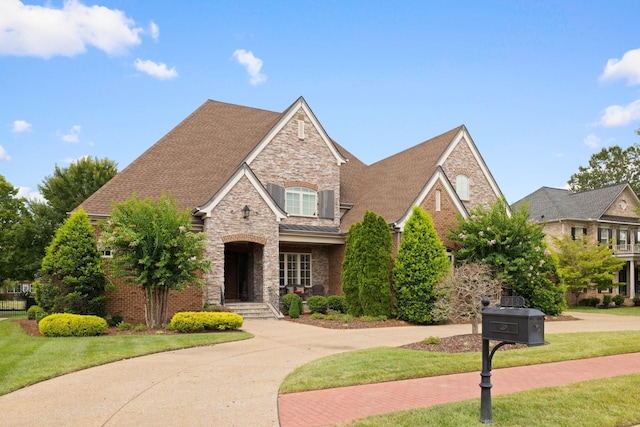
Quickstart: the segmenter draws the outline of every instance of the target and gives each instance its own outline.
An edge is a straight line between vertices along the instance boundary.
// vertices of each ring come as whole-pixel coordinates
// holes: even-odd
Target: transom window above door
[[[290,187],[286,189],[286,206],[285,208],[286,212],[292,215],[311,216],[316,216],[317,200],[317,191],[303,187]]]

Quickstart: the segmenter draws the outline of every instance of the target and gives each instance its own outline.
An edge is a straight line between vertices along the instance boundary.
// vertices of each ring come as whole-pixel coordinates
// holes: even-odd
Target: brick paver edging
[[[280,395],[278,399],[279,418],[281,427],[316,427],[340,423],[369,416],[480,397],[480,372],[467,373],[364,385]],[[492,370],[492,395],[497,395],[538,388],[564,385],[588,380],[640,373],[640,352],[595,358]]]

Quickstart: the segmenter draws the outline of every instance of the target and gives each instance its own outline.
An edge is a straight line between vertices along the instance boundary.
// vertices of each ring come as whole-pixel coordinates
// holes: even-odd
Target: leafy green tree
[[[640,145],[634,144],[623,150],[619,145],[604,148],[599,152],[592,155],[586,167],[580,166],[577,172],[571,176],[568,182],[570,190],[577,192],[596,189],[610,185],[628,182],[636,194],[640,194],[640,174],[637,173],[640,168]]]
[[[67,168],[61,168],[56,164],[53,175],[46,177],[43,182],[38,188],[50,207],[56,228],[61,224],[70,212],[117,174],[117,166],[115,162],[107,158],[101,159],[89,157],[84,157],[72,163]]]
[[[625,261],[616,257],[611,249],[606,245],[602,245],[595,241],[586,238],[573,240],[569,235],[561,238],[554,238],[558,260],[558,274],[567,288],[575,297],[576,305],[583,289],[590,288],[603,289],[610,288],[615,275],[623,268]]]
[[[147,326],[152,328],[163,327],[167,324],[169,290],[183,290],[187,284],[200,287],[204,283],[199,274],[210,270],[210,261],[203,258],[205,247],[204,233],[190,233],[191,217],[189,210],[180,212],[174,199],[166,195],[156,201],[149,199],[141,200],[135,196],[122,203],[115,203],[109,220],[103,223],[103,242],[113,250],[113,265],[116,276],[125,277],[131,280],[133,284],[142,286],[145,296],[145,313]]]
[[[31,279],[39,267],[40,258],[36,259],[33,255],[33,239],[34,231],[32,225],[31,218],[24,199],[17,196],[18,191],[0,174],[0,284],[5,280],[16,280]]]
[[[393,271],[396,305],[399,319],[422,324],[439,323],[442,319],[436,317],[433,312],[434,306],[439,296],[435,286],[450,270],[450,262],[443,244],[439,238],[433,224],[431,217],[421,207],[414,207],[412,214],[405,226]]]
[[[41,278],[36,290],[36,299],[39,305],[47,312],[67,312],[77,314],[89,314],[101,316],[105,315],[106,299],[104,295],[105,281],[101,255],[97,248],[97,242],[89,219],[84,210],[80,209],[72,214],[57,231],[42,262]]]
[[[363,315],[372,316],[384,316],[389,317],[391,313],[391,277],[392,259],[391,255],[392,247],[392,238],[389,226],[383,218],[368,210],[364,217],[359,242],[357,246],[363,273],[360,278],[359,285],[359,300],[362,307]]]
[[[360,278],[363,274],[362,267],[359,257],[358,248],[362,226],[362,222],[357,222],[351,226],[347,235],[345,243],[345,252],[342,267],[342,289],[345,295],[345,299],[348,313],[354,316],[362,316],[362,308],[359,298],[359,288]]]
[[[545,244],[542,225],[528,221],[529,211],[524,205],[510,213],[505,198],[497,200],[490,208],[479,206],[472,210],[466,219],[458,215],[458,222],[448,236],[458,247],[455,253],[458,263],[479,263],[490,267],[493,277],[502,282],[507,293],[522,296],[529,306],[536,308],[550,315],[558,315],[566,306],[565,289],[558,279],[556,271],[556,261]]]

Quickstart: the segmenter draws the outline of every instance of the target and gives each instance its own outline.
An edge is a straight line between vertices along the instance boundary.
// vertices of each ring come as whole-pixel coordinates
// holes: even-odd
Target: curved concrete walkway
[[[470,325],[420,326],[358,330],[330,330],[276,320],[270,321],[247,321],[242,329],[254,334],[255,338],[243,341],[156,354],[122,361],[80,371],[37,384],[0,397],[0,424],[8,426],[157,426],[178,425],[201,426],[278,426],[278,389],[285,376],[296,367],[323,356],[348,351],[379,346],[397,346],[418,341],[430,336],[442,337],[470,333]],[[547,322],[545,333],[590,331],[640,330],[640,318],[604,315],[578,315],[582,321]]]

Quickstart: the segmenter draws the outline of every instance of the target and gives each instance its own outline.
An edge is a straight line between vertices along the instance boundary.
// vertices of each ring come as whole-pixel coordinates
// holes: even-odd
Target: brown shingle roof
[[[248,154],[281,117],[279,113],[208,100],[194,112],[122,171],[81,205],[89,215],[106,215],[110,213],[113,200],[121,202],[132,196],[134,192],[141,198],[157,198],[163,193],[171,193],[178,203],[181,209],[192,208],[206,202],[224,183]]]
[[[427,182],[436,170],[438,161],[459,132],[463,129],[463,125],[451,130],[367,167],[364,172],[360,171],[360,181],[354,207],[342,219],[340,229],[344,232],[348,231],[350,225],[362,219],[367,209],[381,216],[389,223],[397,222],[411,206]]]

